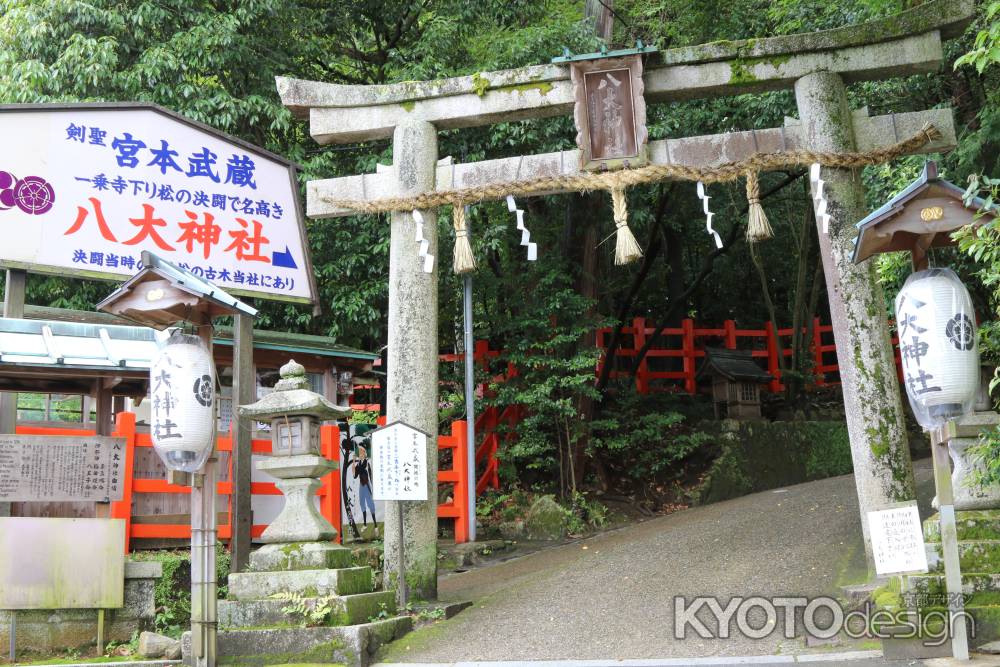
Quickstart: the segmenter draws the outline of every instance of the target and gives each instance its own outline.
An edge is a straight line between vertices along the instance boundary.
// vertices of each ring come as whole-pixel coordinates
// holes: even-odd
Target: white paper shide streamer
[[[433,270],[435,258],[429,252],[429,242],[424,235],[424,220],[422,215],[419,210],[413,210],[412,214],[415,224],[415,239],[419,245],[419,255],[423,260],[423,271],[430,274]]]
[[[537,260],[537,244],[530,241],[530,233],[524,225],[524,211],[518,208],[515,200],[513,196],[509,195],[506,198],[508,210],[516,215],[516,228],[522,233],[520,245],[527,247],[527,261],[533,261]]]
[[[213,449],[216,432],[215,409],[215,370],[211,355],[202,341],[196,336],[175,333],[162,345],[150,370],[151,436],[155,450],[169,468],[189,472],[199,471]]]
[[[810,168],[810,183],[816,220],[820,223],[823,233],[829,233],[830,216],[827,211],[828,203],[825,194],[825,183],[821,177],[821,165],[818,163],[813,163]]]
[[[896,299],[895,310],[904,381],[909,400],[919,423],[926,429],[940,426],[950,419],[966,413],[972,409],[980,385],[980,368],[974,312],[969,294],[955,273],[949,269],[929,269],[911,274]]]
[[[703,209],[706,216],[706,229],[709,234],[713,236],[717,249],[723,248],[723,243],[720,236],[713,227],[712,220],[714,213],[709,211],[709,202],[710,198],[707,194],[707,190],[703,182],[699,181],[697,184],[697,196],[703,200]]]

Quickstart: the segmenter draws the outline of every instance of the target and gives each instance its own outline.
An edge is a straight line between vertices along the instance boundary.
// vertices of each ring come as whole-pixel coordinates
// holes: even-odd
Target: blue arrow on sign
[[[272,257],[272,266],[281,267],[296,269],[297,265],[287,244],[284,252],[273,252]]]

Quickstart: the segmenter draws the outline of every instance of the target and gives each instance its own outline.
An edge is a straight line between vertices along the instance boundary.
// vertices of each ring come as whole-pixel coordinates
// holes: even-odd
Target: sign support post
[[[373,499],[393,501],[398,515],[394,546],[386,539],[387,548],[394,547],[397,594],[400,607],[405,609],[408,599],[404,546],[406,529],[404,516],[406,509],[405,501],[427,501],[429,497],[428,488],[428,462],[427,449],[430,435],[401,421],[396,421],[371,432],[373,482]],[[391,561],[387,556],[385,577],[387,586],[391,585]]]
[[[399,514],[398,531],[397,537],[399,554],[397,572],[397,581],[399,602],[401,610],[405,610],[408,600],[408,593],[405,575],[404,531],[404,500],[396,500],[396,506]]]

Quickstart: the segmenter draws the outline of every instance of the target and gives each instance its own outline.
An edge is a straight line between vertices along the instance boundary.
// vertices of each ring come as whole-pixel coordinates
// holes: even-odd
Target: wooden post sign
[[[625,57],[576,61],[571,63],[571,77],[575,99],[574,118],[577,131],[577,144],[581,151],[581,167],[586,170],[607,170],[639,166],[648,163],[646,115],[646,107],[643,95],[642,62],[640,54]]]
[[[35,436],[4,434],[0,436],[0,501],[63,501],[108,502],[121,500],[125,475],[125,438],[97,436]]]
[[[399,517],[397,524],[398,532],[397,583],[400,606],[406,607],[407,599],[407,586],[405,576],[403,501],[426,501],[428,497],[427,470],[427,450],[428,434],[402,422],[394,422],[371,433],[373,480],[374,484],[373,495],[375,500],[394,500]]]

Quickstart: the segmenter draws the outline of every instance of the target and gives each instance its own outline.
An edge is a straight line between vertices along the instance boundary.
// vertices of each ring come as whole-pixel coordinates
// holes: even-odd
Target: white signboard
[[[125,536],[125,521],[118,519],[6,517],[0,519],[0,610],[80,608],[87,609],[114,609],[123,607]]]
[[[92,104],[48,108],[0,107],[0,131],[5,139],[0,164],[0,265],[77,277],[83,276],[121,280],[138,272],[142,250],[150,251],[233,294],[288,301],[311,302],[315,294],[293,168],[278,157],[151,106],[95,108]]]
[[[928,571],[928,567],[921,523],[916,502],[888,509],[868,512],[869,529],[877,575],[884,575],[910,573],[924,573]]]
[[[427,500],[428,495],[427,482],[427,434],[401,422],[395,422],[372,432],[371,441],[373,452],[372,461],[374,489],[374,499],[379,500]]]

